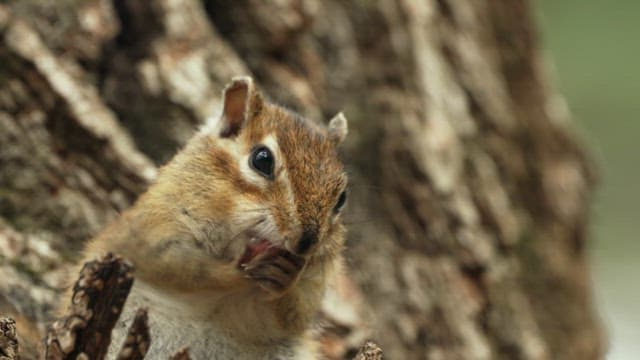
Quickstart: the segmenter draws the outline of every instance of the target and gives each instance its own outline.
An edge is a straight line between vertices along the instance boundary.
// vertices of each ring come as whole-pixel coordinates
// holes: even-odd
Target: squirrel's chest
[[[270,329],[260,329],[249,317],[246,310],[234,309],[214,309],[214,315],[208,315],[203,312],[195,311],[193,307],[179,301],[171,300],[140,282],[134,285],[118,323],[113,332],[112,343],[109,352],[109,358],[114,359],[125,338],[127,330],[133,320],[136,310],[141,307],[147,308],[151,339],[151,343],[146,359],[166,359],[183,347],[188,347],[191,359],[240,359],[288,360],[293,359],[315,359],[313,355],[298,344],[297,339],[262,343],[244,340],[237,335],[238,325],[244,323],[245,331],[251,333],[255,331],[260,332],[266,337]]]

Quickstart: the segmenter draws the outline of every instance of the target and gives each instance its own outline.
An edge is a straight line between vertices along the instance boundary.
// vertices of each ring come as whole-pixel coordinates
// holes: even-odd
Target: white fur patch
[[[239,168],[241,173],[246,180],[264,189],[270,180],[259,174],[250,165],[251,152],[257,144],[250,144],[246,151],[246,155],[240,158]],[[274,172],[277,176],[282,164],[281,160],[282,158],[277,141],[274,135],[268,135],[259,143],[266,146],[271,151],[275,158],[274,168]]]
[[[217,113],[217,115],[207,118],[203,125],[200,128],[198,133],[209,136],[212,135],[218,136],[222,130],[223,123],[222,118],[221,109]]]
[[[348,127],[346,118],[342,112],[340,112],[333,117],[330,121],[328,126],[329,132],[330,137],[335,139],[340,143],[345,139],[348,132]]]
[[[146,359],[163,359],[185,346],[189,347],[191,358],[195,360],[220,360],[225,359],[248,360],[267,360],[278,359],[285,360],[314,359],[312,352],[302,346],[294,344],[276,345],[270,342],[269,335],[277,335],[274,324],[269,323],[270,316],[265,313],[266,308],[257,307],[250,293],[240,293],[235,298],[214,293],[204,293],[187,297],[177,297],[149,285],[138,279],[134,284],[122,314],[112,333],[112,340],[106,359],[113,360],[125,339],[128,329],[138,308],[143,307],[148,308],[149,324],[152,341]],[[262,337],[265,342],[261,344],[254,339],[248,340],[239,331],[249,331],[250,336]],[[262,324],[258,319],[268,320]]]

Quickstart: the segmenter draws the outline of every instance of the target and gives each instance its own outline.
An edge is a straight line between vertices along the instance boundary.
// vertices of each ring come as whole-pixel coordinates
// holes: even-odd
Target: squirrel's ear
[[[345,138],[348,132],[348,127],[346,118],[341,111],[333,117],[329,122],[328,128],[329,136],[331,139],[337,143],[341,143]]]
[[[256,88],[251,77],[245,76],[243,77],[237,77],[233,78],[231,83],[227,85],[223,92],[223,111],[219,121],[221,122],[219,129],[221,137],[235,137],[244,126],[249,118],[257,113],[261,110],[263,100]]]

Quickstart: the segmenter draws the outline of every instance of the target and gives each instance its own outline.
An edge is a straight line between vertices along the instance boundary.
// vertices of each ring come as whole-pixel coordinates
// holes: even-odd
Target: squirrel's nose
[[[316,244],[318,240],[318,236],[317,231],[311,230],[305,230],[302,235],[298,243],[297,250],[296,252],[299,254],[304,254],[312,248]]]

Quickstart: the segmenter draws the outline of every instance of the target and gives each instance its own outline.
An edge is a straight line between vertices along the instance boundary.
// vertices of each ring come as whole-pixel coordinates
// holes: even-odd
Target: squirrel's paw
[[[293,284],[296,280],[305,263],[305,259],[279,247],[271,247],[262,254],[248,263],[243,265],[242,268],[246,277],[253,280],[264,290],[270,294],[275,295],[281,294]]]

